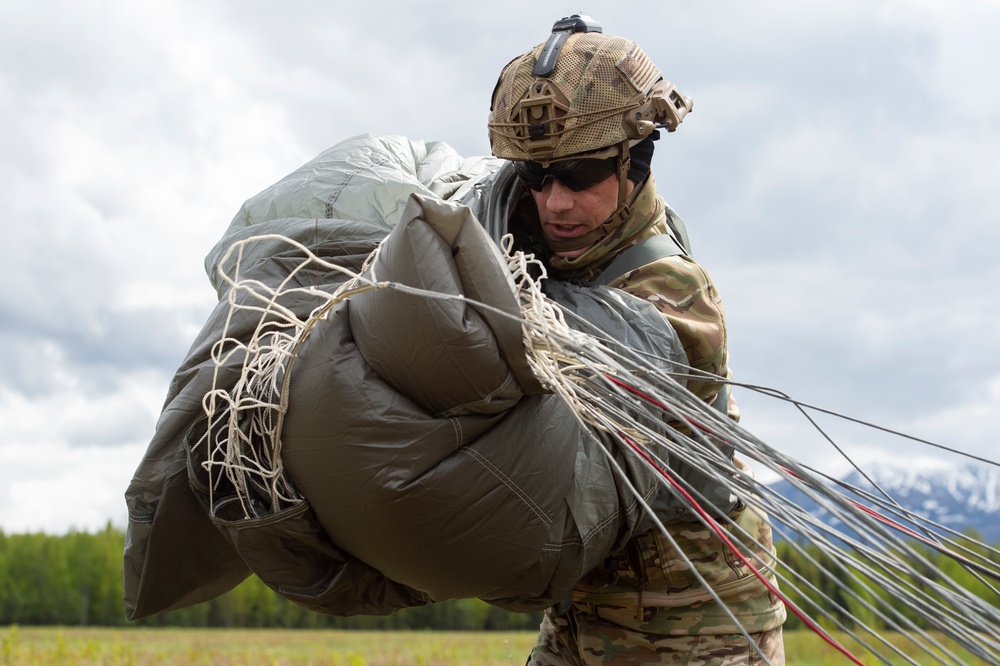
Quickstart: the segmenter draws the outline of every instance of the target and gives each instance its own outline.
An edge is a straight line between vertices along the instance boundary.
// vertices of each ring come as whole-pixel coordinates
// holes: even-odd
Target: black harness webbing
[[[677,255],[687,254],[683,247],[669,234],[657,234],[646,239],[627,249],[617,256],[601,274],[594,280],[594,284],[605,285],[629,272],[659,259]]]

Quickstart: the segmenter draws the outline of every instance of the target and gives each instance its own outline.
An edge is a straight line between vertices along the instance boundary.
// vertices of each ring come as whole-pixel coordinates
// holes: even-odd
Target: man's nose
[[[543,190],[546,197],[545,203],[547,208],[553,212],[561,212],[571,209],[574,203],[574,192],[556,179],[549,177],[546,181]]]

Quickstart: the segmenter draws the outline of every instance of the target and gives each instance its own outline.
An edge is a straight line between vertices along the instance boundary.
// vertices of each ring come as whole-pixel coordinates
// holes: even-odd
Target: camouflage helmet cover
[[[633,41],[599,32],[580,32],[567,38],[550,73],[542,78],[534,74],[536,63],[544,47],[544,43],[511,61],[502,71],[493,94],[489,125],[491,148],[495,156],[512,160],[527,160],[546,163],[597,151],[631,140],[640,140],[652,135],[656,126],[672,132],[692,108],[692,99],[680,95],[643,51]]]

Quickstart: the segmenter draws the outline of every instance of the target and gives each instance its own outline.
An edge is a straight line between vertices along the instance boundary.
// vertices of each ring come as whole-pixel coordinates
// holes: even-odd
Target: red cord
[[[826,632],[794,604],[757,570],[744,554],[735,546],[721,527],[687,491],[677,483],[670,473],[637,444],[623,433],[618,433],[632,449],[649,464],[681,494],[698,513],[709,527],[755,576],[797,616],[805,625],[858,666],[867,666]],[[663,404],[629,385],[614,377],[605,375],[610,381],[631,393],[668,412]],[[685,419],[690,424],[706,432],[711,432],[697,424]]]
[[[912,538],[934,550],[979,573],[1000,582],[1000,574],[979,565],[971,559],[960,554],[938,542],[925,536],[854,499],[841,494],[843,498],[853,506],[893,529]],[[800,478],[798,474],[782,466],[781,470],[790,476]]]
[[[672,413],[664,404],[630,385],[613,376],[605,374],[605,378],[626,391],[663,410]],[[686,417],[675,415],[689,425],[696,428],[725,443],[725,440],[716,433],[704,426]]]
[[[812,630],[833,647],[859,666],[867,666],[828,634],[797,607],[754,567],[744,554],[737,549],[715,520],[706,512],[688,492],[676,482],[668,472],[664,469],[650,456],[628,437],[620,433],[629,446],[659,472],[695,509],[710,528],[737,557],[751,570],[754,575],[798,617]]]

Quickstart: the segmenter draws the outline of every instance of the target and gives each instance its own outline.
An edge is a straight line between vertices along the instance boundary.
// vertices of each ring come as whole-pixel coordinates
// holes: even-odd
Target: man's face
[[[543,235],[548,240],[564,240],[578,237],[595,229],[608,220],[618,205],[618,175],[612,175],[587,189],[575,192],[553,178],[547,179],[541,191],[530,190],[537,207]],[[589,248],[585,247],[580,249],[556,253],[559,257],[575,258],[583,253]],[[634,183],[627,181],[627,193],[631,193]]]

